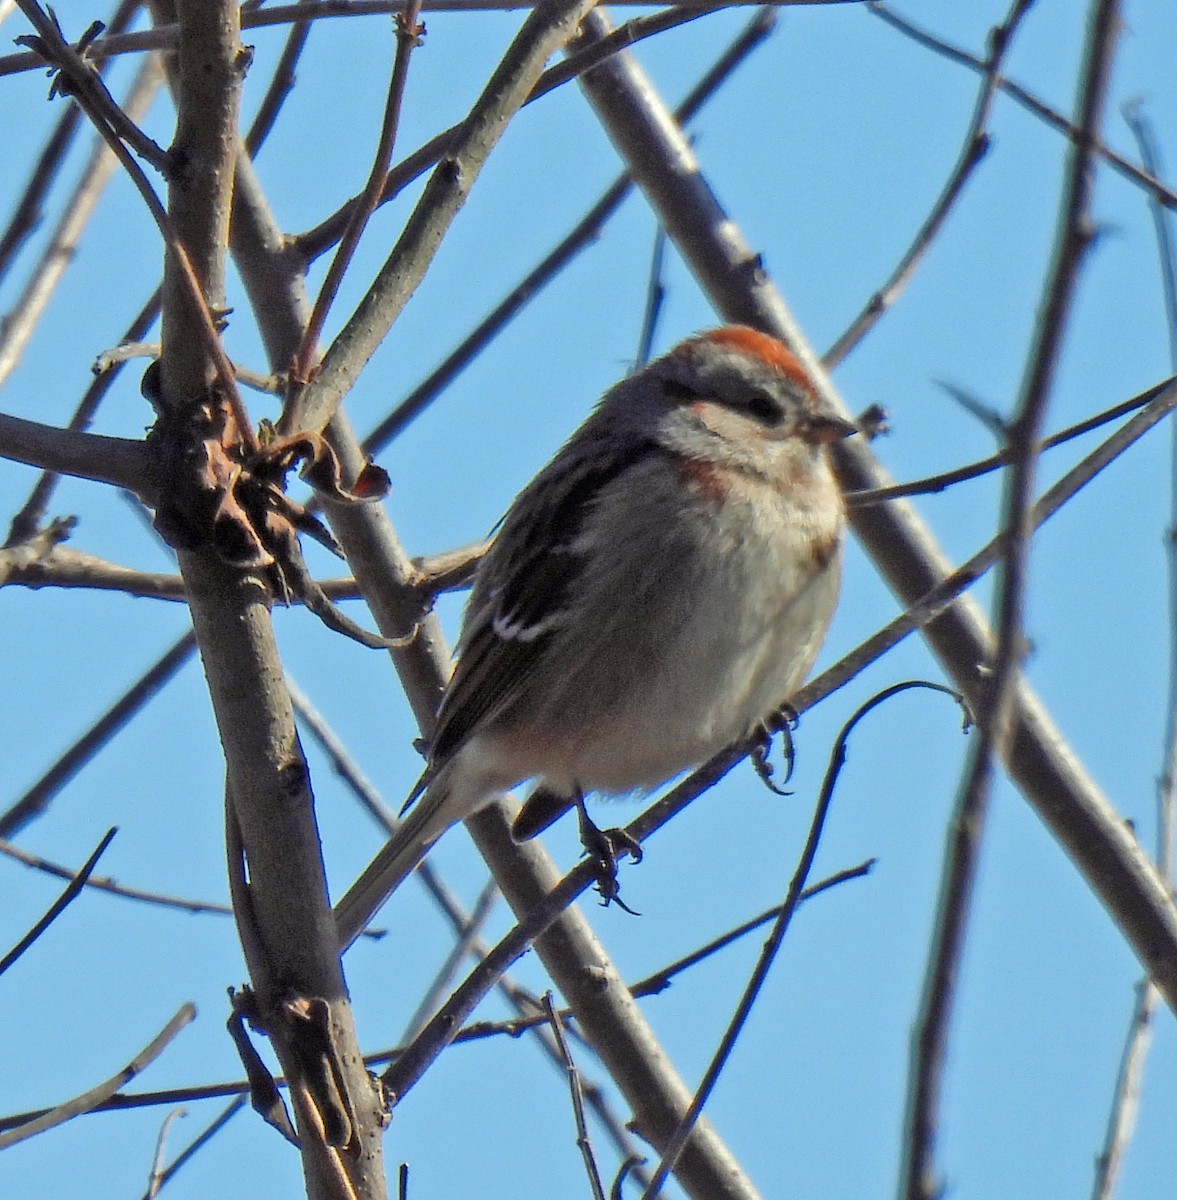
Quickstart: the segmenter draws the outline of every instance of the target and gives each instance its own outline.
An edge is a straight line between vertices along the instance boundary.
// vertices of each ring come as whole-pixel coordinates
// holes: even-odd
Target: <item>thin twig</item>
[[[210,1142],[245,1105],[248,1096],[243,1092],[234,1097],[230,1102],[204,1130],[159,1174],[159,1187],[166,1185],[183,1166],[201,1149]],[[144,1194],[141,1200],[153,1200],[149,1192]]]
[[[323,430],[331,420],[341,402],[423,278],[447,229],[464,203],[487,158],[515,114],[526,101],[551,54],[565,44],[594,0],[540,0],[524,23],[445,152],[445,158],[433,172],[392,251],[370,288],[324,355],[319,373],[283,414],[289,428]]]
[[[1135,1128],[1160,992],[1147,976],[1138,982],[1101,1152],[1097,1158],[1092,1193],[1093,1200],[1112,1200]],[[1177,429],[1171,434],[1169,527],[1166,535],[1169,584],[1169,621],[1170,633],[1167,719],[1161,776],[1158,782],[1156,853],[1158,869],[1166,880],[1172,880],[1174,812],[1177,807]],[[1177,258],[1166,211],[1153,198],[1149,205],[1155,231],[1170,350],[1170,366],[1177,370]],[[1145,168],[1155,176],[1161,173],[1159,152],[1151,126],[1142,116],[1140,102],[1124,105],[1122,112],[1136,140]]]
[[[1013,450],[1006,448],[984,459],[908,483],[847,494],[845,498],[848,505],[856,508],[916,495],[938,493],[957,483],[980,477],[1010,464],[1013,460]],[[1148,404],[1171,380],[1063,429],[1039,442],[1036,453],[1061,445]]]
[[[12,309],[0,322],[0,386],[8,379],[19,363],[38,323],[56,292],[69,266],[75,261],[83,234],[118,164],[104,141],[98,138],[78,181],[66,201],[56,224]],[[132,119],[147,112],[164,78],[158,57],[152,56],[142,63],[127,96],[126,111]]]
[[[0,1132],[0,1151],[94,1109],[152,1063],[179,1032],[195,1018],[196,1010],[193,1004],[185,1003],[159,1034],[125,1067],[107,1080],[86,1092],[17,1127]]]
[[[875,708],[897,694],[918,688],[940,691],[963,703],[963,697],[944,685],[920,680],[909,680],[889,686],[862,704],[845,724],[835,741],[804,847],[776,919],[738,1004],[687,1111],[662,1149],[661,1161],[643,1195],[643,1200],[653,1200],[673,1170],[709,1098],[760,993],[801,900],[809,873],[814,862],[839,775],[846,760],[848,741],[855,728]]]
[[[726,7],[722,2],[700,5],[674,6],[652,16],[632,19],[592,45],[570,55],[543,73],[522,104],[530,104],[588,71],[619,51],[637,42]],[[380,200],[387,202],[450,152],[454,140],[461,132],[463,127],[460,123],[445,130],[414,151],[388,173]],[[323,253],[341,237],[350,213],[350,208],[358,201],[354,198],[318,225],[295,238],[294,245],[309,261]]]
[[[978,713],[979,733],[970,752],[950,829],[934,932],[912,1051],[899,1194],[907,1200],[928,1200],[941,1194],[935,1154],[948,1035],[995,765],[1003,757],[1008,741],[1023,645],[1022,608],[1028,574],[1038,443],[1082,264],[1095,237],[1091,209],[1094,180],[1094,154],[1119,28],[1119,0],[1095,0],[1091,11],[1078,106],[1079,135],[1072,145],[1052,266],[1048,276],[1016,417],[1010,428],[1010,445],[1015,454],[1007,481],[1002,525],[1008,531],[996,596],[996,648]]]
[[[46,519],[49,504],[60,477],[56,472],[48,471],[43,473],[31,491],[28,499],[12,520],[6,544],[22,541],[37,531]],[[71,432],[84,432],[88,427],[100,403],[114,383],[122,369],[120,364],[105,374],[92,380],[66,427]],[[157,290],[135,317],[124,335],[124,340],[139,340],[144,336],[159,313],[160,294]]]
[[[663,272],[667,240],[665,229],[659,224],[656,228],[651,258],[646,299],[635,361],[635,369],[645,365],[650,359],[659,317],[662,311],[666,294]],[[682,117],[675,116],[682,123]]]
[[[117,365],[132,359],[141,358],[159,359],[163,350],[160,342],[124,341],[98,355],[95,360],[92,369],[95,375],[101,375]],[[282,391],[283,381],[280,376],[270,373],[263,373],[230,361],[236,380],[254,390],[268,394],[276,394]]]
[[[979,72],[984,71],[985,63],[967,51],[951,44],[920,28],[912,22],[889,9],[879,0],[868,0],[867,10],[920,45],[958,64]],[[1177,191],[1144,168],[1126,159],[1112,148],[1097,140],[1092,149],[1111,167],[1131,183],[1146,190],[1159,203],[1170,209],[1177,209]],[[1083,136],[1077,125],[1016,82],[1007,78],[1001,81],[1000,88],[1022,107],[1073,142]]]
[[[32,787],[0,816],[0,838],[10,838],[32,820],[43,813],[60,790],[173,676],[190,658],[195,648],[194,634],[190,631],[184,635],[68,749]]]
[[[164,1181],[164,1159],[168,1134],[173,1123],[178,1119],[187,1115],[187,1109],[180,1107],[174,1109],[166,1115],[159,1131],[148,1181],[148,1186],[146,1194],[147,1200],[155,1200]]]
[[[482,888],[466,920],[456,930],[457,938],[411,1015],[400,1038],[401,1043],[408,1043],[423,1028],[450,990],[467,956],[473,951],[482,947],[482,932],[501,895],[492,877]]]
[[[312,24],[311,20],[294,20],[286,41],[267,88],[244,140],[245,149],[250,158],[255,158],[262,145],[273,129],[280,111],[293,88],[296,78],[295,69],[305,47]]]
[[[24,241],[40,223],[43,205],[50,188],[62,166],[67,152],[80,126],[81,112],[76,106],[70,106],[61,116],[41,152],[27,184],[12,210],[12,215],[0,238],[0,280],[4,276]],[[140,0],[121,0],[105,27],[110,35],[120,34],[128,27],[141,6]],[[98,69],[103,72],[108,64],[104,61]]]
[[[561,1018],[554,1004],[550,990],[542,998],[545,1019],[554,1036],[564,1067],[569,1087],[577,1136],[576,1141],[582,1156],[594,1200],[605,1200],[605,1194],[593,1150],[584,1110],[584,1098],[579,1074],[568,1047]]]
[[[36,36],[22,36],[14,40],[41,55],[69,81],[67,86],[56,80],[50,95],[62,94],[72,97],[108,142],[112,138],[132,148],[136,154],[165,174],[171,165],[167,152],[146,135],[114,99],[98,72],[86,61],[91,35],[100,28],[95,25],[76,47],[66,40],[55,17],[41,8],[37,0],[18,0],[19,7],[36,31]]]
[[[245,6],[241,16],[241,29],[247,30],[306,21],[391,14],[404,11],[406,0],[313,0],[313,2],[268,6],[264,8]],[[147,30],[96,39],[88,48],[88,56],[96,61],[117,55],[173,49],[179,40],[178,27],[172,23]],[[489,3],[485,0],[425,0],[421,9],[426,12],[474,12],[479,13],[513,11],[531,6],[519,0],[503,0]],[[44,66],[39,57],[30,52],[0,56],[0,77],[37,70]],[[862,4],[864,0],[768,0],[774,8],[805,6]],[[661,8],[665,0],[630,0],[629,7]],[[723,7],[748,7],[761,4],[766,0],[730,0]]]
[[[599,236],[604,225],[634,188],[627,172],[615,179],[562,240],[489,312],[455,349],[374,428],[361,444],[368,455],[375,455],[424,409],[556,275]],[[762,7],[692,88],[674,114],[679,123],[688,123],[775,26],[775,12]]]
[[[802,712],[850,680],[915,629],[923,628],[948,609],[952,602],[996,564],[1010,537],[1009,529],[1004,529],[952,573],[945,575],[938,585],[819,676],[804,685],[790,701],[791,706]],[[1065,474],[1041,496],[1033,508],[1032,525],[1035,530],[1053,516],[1076,494],[1140,438],[1177,408],[1177,381],[1169,381],[1150,390],[1148,405]]]
[[[944,225],[973,173],[991,147],[987,127],[1001,79],[1001,71],[1018,26],[1034,0],[1015,0],[1004,22],[990,31],[989,52],[985,61],[981,86],[960,155],[947,182],[909,247],[884,285],[871,296],[864,308],[822,358],[823,366],[832,371],[857,346],[904,290]]]
[[[626,986],[634,997],[655,996],[666,990],[679,975],[778,917],[783,907],[778,905],[741,924],[638,981]],[[466,1025],[454,1039],[455,1043],[503,1035],[515,1037],[525,1030],[543,1022],[545,1018],[538,1014],[500,1021],[474,1022]],[[865,877],[872,870],[876,860],[871,859],[857,866],[841,871],[805,889],[799,899],[798,906],[834,887],[851,880]],[[575,1015],[571,1009],[559,1009],[563,1020],[575,1020]]]
[[[130,177],[154,221],[173,259],[200,337],[212,363],[226,400],[232,408],[242,443],[247,452],[257,452],[257,438],[237,387],[233,370],[220,339],[216,320],[210,310],[203,288],[187,252],[164,207],[125,141],[134,122],[118,120],[122,112],[96,75],[61,35],[55,24],[41,9],[36,0],[20,0],[22,9],[38,31],[39,47],[47,61],[70,80],[71,92]],[[140,142],[134,146],[139,153],[151,157],[150,151]],[[159,151],[163,159],[155,164],[166,168],[169,162],[166,153]]]
[[[15,947],[0,959],[0,975],[4,974],[28,949],[81,892],[99,859],[115,836],[117,829],[112,827],[105,835],[78,873],[72,877],[68,885],[58,898],[18,943]]]
[[[320,337],[330,310],[368,222],[380,203],[384,184],[392,160],[401,113],[410,57],[420,42],[425,29],[419,22],[420,0],[409,0],[405,12],[395,18],[396,47],[381,129],[372,166],[363,190],[351,209],[348,222],[317,296],[289,373],[287,407],[278,423],[281,431],[292,432],[300,427],[296,418],[287,419],[287,411],[292,410],[302,389],[310,379],[318,352]]]

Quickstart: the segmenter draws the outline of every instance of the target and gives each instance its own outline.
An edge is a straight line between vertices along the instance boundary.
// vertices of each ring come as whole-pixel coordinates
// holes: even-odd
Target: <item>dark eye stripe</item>
[[[665,394],[684,403],[704,398],[724,406],[735,412],[746,414],[766,426],[774,426],[780,423],[782,415],[779,404],[768,394],[754,392],[729,401],[718,395],[708,395],[676,380],[670,379],[662,381]]]
[[[780,421],[781,415],[779,406],[767,395],[755,394],[745,400],[742,406],[755,419],[766,425],[775,425]]]

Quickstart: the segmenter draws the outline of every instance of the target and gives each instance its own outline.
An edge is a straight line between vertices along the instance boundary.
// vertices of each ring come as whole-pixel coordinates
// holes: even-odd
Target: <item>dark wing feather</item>
[[[554,634],[569,622],[580,571],[580,553],[576,544],[601,489],[660,447],[644,440],[611,457],[599,457],[600,443],[587,447],[579,462],[568,463],[567,448],[559,473],[547,468],[521,493],[504,519],[501,530],[483,562],[467,608],[457,664],[442,703],[430,761],[437,766],[453,755],[479,726],[502,711],[518,695],[543,659]]]

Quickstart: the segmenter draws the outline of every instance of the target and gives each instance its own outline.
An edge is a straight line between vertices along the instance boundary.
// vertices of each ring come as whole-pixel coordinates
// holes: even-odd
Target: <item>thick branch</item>
[[[142,441],[104,436],[58,428],[0,413],[0,456],[59,473],[106,483],[129,490],[146,499],[152,492],[149,454]]]
[[[226,827],[244,850],[249,883],[234,892],[234,905],[254,988],[255,1009],[293,1086],[304,1170],[311,1200],[337,1195],[343,1174],[356,1200],[384,1200],[385,1184],[381,1150],[382,1104],[361,1063],[350,1005],[335,942],[309,779],[274,638],[266,588],[209,550],[180,555],[180,564],[227,765]],[[239,150],[238,107],[246,57],[238,36],[238,6],[230,0],[180,0],[176,7],[181,33],[175,89],[179,116],[173,155],[184,167],[171,182],[169,217],[211,309],[222,306],[234,175]],[[203,396],[217,369],[175,255],[169,255],[165,272],[162,370],[163,402],[174,409]],[[308,1046],[306,1013],[324,1030],[322,1042]]]

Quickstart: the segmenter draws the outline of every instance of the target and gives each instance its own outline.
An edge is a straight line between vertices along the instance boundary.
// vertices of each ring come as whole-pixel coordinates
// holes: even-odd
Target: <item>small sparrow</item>
[[[750,736],[787,701],[811,667],[827,632],[839,589],[844,510],[825,447],[856,429],[821,402],[796,357],[778,340],[750,328],[730,325],[694,336],[608,390],[591,415],[514,501],[477,573],[457,648],[457,664],[441,704],[425,775],[399,828],[337,907],[341,940],[347,944],[444,831],[527,778],[539,783],[513,825],[517,840],[532,836],[590,791],[617,793],[649,790]]]

